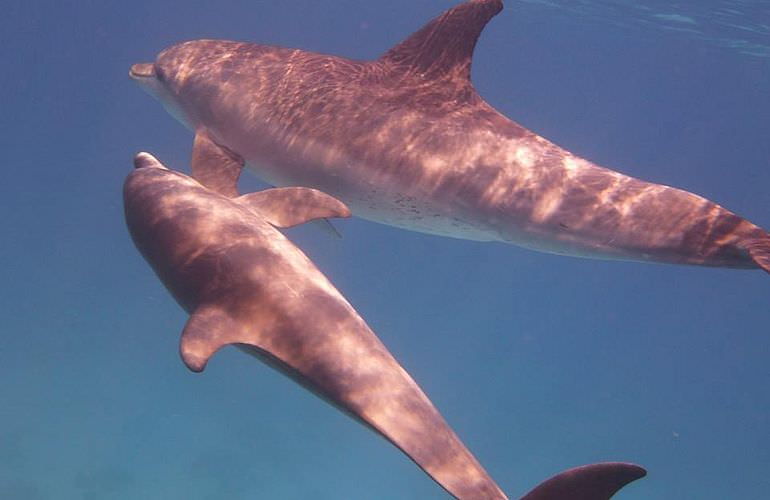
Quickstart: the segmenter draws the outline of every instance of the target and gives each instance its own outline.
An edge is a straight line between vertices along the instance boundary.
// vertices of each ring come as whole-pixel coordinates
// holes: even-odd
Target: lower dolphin
[[[390,441],[455,498],[466,500],[507,498],[454,432],[408,373],[403,369],[348,302],[302,252],[276,229],[323,217],[350,216],[346,206],[330,196],[309,188],[271,189],[238,197],[235,185],[240,169],[224,166],[218,175],[206,179],[212,190],[184,174],[169,170],[148,153],[139,153],[123,188],[126,222],[136,246],[180,305],[191,314],[181,337],[180,350],[183,361],[192,371],[203,371],[210,357],[223,346],[236,345],[288,376]],[[627,483],[646,474],[635,464],[595,464],[568,471],[547,481],[523,498],[530,500],[606,499]]]

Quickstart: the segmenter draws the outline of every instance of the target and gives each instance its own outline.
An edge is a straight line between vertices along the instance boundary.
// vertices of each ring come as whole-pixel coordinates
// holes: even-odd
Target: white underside
[[[328,194],[335,196],[348,205],[353,215],[368,220],[409,230],[454,238],[481,241],[494,241],[499,239],[493,232],[485,228],[484,224],[457,217],[430,200],[418,197],[410,193],[402,193],[371,184],[366,190],[327,189]],[[275,170],[254,167],[253,162],[247,162],[246,167],[261,179],[277,187],[285,187],[301,185],[318,188],[311,182],[305,182],[301,179],[290,179],[274,174]]]

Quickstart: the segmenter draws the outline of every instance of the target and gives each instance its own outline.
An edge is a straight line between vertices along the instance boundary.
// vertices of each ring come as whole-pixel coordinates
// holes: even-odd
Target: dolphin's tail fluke
[[[608,500],[623,487],[629,483],[646,475],[646,470],[636,464],[617,462],[607,462],[576,467],[563,472],[545,481],[524,496],[521,500]]]
[[[758,267],[759,267],[770,274],[770,234],[763,237],[753,240],[746,245],[746,249],[748,250],[749,254]]]

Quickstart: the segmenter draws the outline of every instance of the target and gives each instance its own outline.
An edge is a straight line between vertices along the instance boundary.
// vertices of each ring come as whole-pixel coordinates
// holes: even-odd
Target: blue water
[[[186,318],[132,246],[124,225],[120,190],[134,151],[149,150],[172,167],[187,168],[192,137],[126,77],[130,66],[181,40],[207,37],[257,41],[361,58],[373,58],[453,3],[442,0],[372,2],[316,0],[189,2],[57,2],[9,0],[0,17],[0,140],[3,178],[0,193],[2,339],[0,343],[0,498],[9,500],[132,499],[439,499],[446,494],[392,446],[266,367],[230,348],[216,355],[203,375],[189,373],[177,356],[178,337]],[[535,253],[510,246],[433,237],[355,219],[336,223],[345,236],[339,241],[309,226],[290,230],[290,235],[343,292],[422,387],[499,484],[514,498],[554,473],[571,466],[605,460],[630,460],[646,466],[650,475],[625,489],[618,499],[760,499],[770,492],[770,278],[765,273],[584,260]],[[638,177],[684,188],[713,199],[766,228],[770,225],[770,5],[766,0],[612,1],[508,1],[505,11],[490,23],[478,45],[472,77],[484,97],[508,116],[581,156]],[[242,184],[248,190],[261,186],[251,175]]]

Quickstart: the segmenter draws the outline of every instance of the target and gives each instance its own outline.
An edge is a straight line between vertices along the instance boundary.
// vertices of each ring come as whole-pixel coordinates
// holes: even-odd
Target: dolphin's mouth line
[[[136,79],[155,78],[154,63],[139,63],[131,66],[129,72],[129,76]]]

